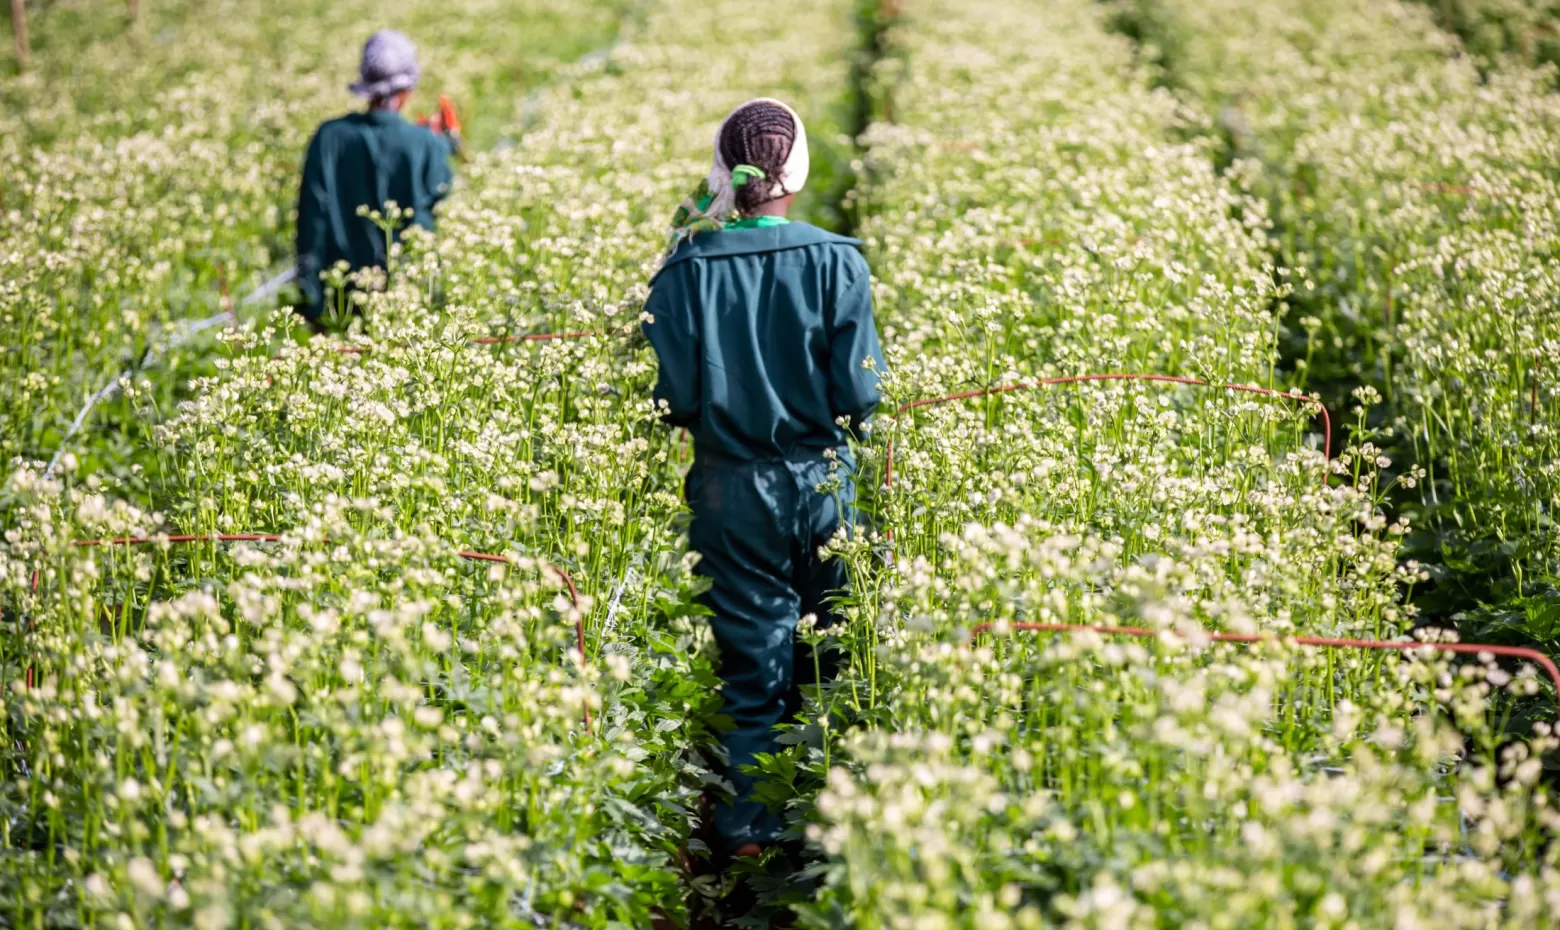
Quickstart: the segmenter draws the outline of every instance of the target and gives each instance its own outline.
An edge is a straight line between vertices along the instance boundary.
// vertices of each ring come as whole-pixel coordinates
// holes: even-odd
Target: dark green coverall
[[[883,363],[872,310],[869,270],[856,241],[799,223],[700,233],[681,244],[653,281],[644,329],[660,360],[656,398],[668,405],[664,420],[691,431],[696,455],[684,489],[693,514],[689,545],[701,555],[698,571],[713,582],[704,598],[721,655],[724,707],[736,726],[723,737],[737,800],[715,810],[715,828],[730,849],[751,842],[770,844],[783,829],[779,819],[750,798],[754,780],[740,770],[758,753],[778,750],[773,727],[799,706],[798,685],[813,680],[812,659],[794,638],[799,617],[816,613],[821,627],[832,620],[826,600],[846,586],[839,560],[821,560],[817,552],[841,527],[854,525],[853,462],[839,417],[858,428],[880,401],[878,382]],[[838,490],[817,490],[837,473]]]
[[[320,274],[344,259],[354,271],[368,267],[385,267],[387,248],[384,234],[369,218],[356,215],[360,207],[382,212],[389,201],[414,211],[409,222],[430,230],[434,228],[433,208],[447,193],[454,176],[449,160],[454,151],[449,137],[411,123],[392,110],[373,110],[337,118],[322,125],[309,145],[299,197],[297,234],[298,284],[306,300],[299,313],[317,323],[328,307]]]

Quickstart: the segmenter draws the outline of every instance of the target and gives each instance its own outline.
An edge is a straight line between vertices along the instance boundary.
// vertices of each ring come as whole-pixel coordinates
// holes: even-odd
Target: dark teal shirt
[[[682,243],[654,279],[646,309],[654,319],[643,326],[661,364],[654,397],[667,405],[666,421],[689,429],[700,455],[738,461],[789,458],[845,448],[847,433],[835,420],[844,416],[856,430],[881,402],[878,384],[883,361],[872,309],[869,271],[858,242],[803,223],[702,233]]]
[[[323,308],[323,287],[318,274],[344,259],[353,270],[385,266],[387,246],[384,235],[368,218],[356,215],[360,206],[382,212],[387,201],[413,210],[409,222],[430,230],[434,228],[433,207],[446,195],[454,176],[450,164],[452,149],[449,138],[411,123],[393,111],[382,110],[348,115],[322,124],[309,145],[299,197],[297,234],[298,282],[309,304],[304,314],[316,318]]]

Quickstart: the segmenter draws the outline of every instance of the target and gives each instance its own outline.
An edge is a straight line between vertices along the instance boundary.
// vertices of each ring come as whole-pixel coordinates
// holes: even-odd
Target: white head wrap
[[[780,177],[748,183],[769,183],[771,199],[800,192],[806,185],[810,169],[810,159],[805,127],[799,115],[786,104],[772,98],[760,98],[743,104],[731,111],[716,130],[714,141],[713,168],[707,179],[708,188],[714,199],[704,212],[707,216],[724,218],[734,211],[736,191],[732,183],[732,165],[727,164],[722,154],[720,141],[726,125],[736,113],[753,103],[767,103],[783,108],[792,119],[795,127],[795,138]]]
[[[371,36],[365,44],[361,59],[359,80],[348,86],[352,93],[371,100],[376,100],[416,87],[420,77],[416,46],[409,37],[395,30],[382,30]]]
[[[721,230],[736,209],[736,189],[733,182],[733,166],[726,163],[721,151],[721,138],[727,125],[735,114],[753,103],[768,103],[780,108],[791,117],[795,133],[789,153],[778,177],[750,178],[747,183],[767,183],[769,200],[800,192],[805,186],[811,166],[805,128],[799,116],[786,104],[770,98],[761,98],[738,107],[723,120],[715,135],[712,171],[695,191],[683,200],[672,219],[670,236],[666,256],[675,251],[679,245],[700,232]]]

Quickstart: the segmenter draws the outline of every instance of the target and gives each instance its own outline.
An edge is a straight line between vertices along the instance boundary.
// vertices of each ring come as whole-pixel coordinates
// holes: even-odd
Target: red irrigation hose
[[[578,615],[580,611],[580,601],[577,589],[570,575],[559,566],[549,563],[544,564],[565,583],[570,600]],[[458,556],[467,560],[500,563],[508,563],[512,560],[504,555],[462,550],[457,552]],[[575,629],[577,650],[583,661],[587,659],[586,647],[583,626],[583,615],[576,617]]]
[[[471,344],[486,345],[525,342],[540,342],[558,340],[570,340],[597,337],[625,337],[633,334],[633,329],[617,330],[583,331],[558,333],[535,333],[520,335],[485,337],[472,339]]]
[[[1560,720],[1560,669],[1550,657],[1532,648],[1476,643],[1456,643],[1372,640],[1313,637],[1282,637],[1258,634],[1243,634],[1211,631],[1206,634],[1214,641],[1244,644],[1253,644],[1272,641],[1328,648],[1350,648],[1407,652],[1422,649],[1461,654],[1476,654],[1483,653],[1531,661],[1546,671],[1556,688],[1557,720]],[[1017,631],[1072,633],[1091,632],[1102,634],[1152,638],[1164,633],[1184,638],[1186,634],[1171,630],[1158,631],[1144,628],[1103,625],[1079,625],[1048,623],[1014,622],[1010,628]],[[970,633],[970,641],[997,625],[993,622],[986,622],[975,627]]]
[[[1475,197],[1505,198],[1511,196],[1507,192],[1499,190],[1478,188],[1467,185],[1422,182],[1415,184],[1419,189],[1433,192]]]
[[[145,545],[167,543],[216,542],[278,542],[282,538],[276,534],[241,533],[237,534],[216,534],[178,535],[155,537],[124,537],[74,540],[73,545],[80,547]],[[549,563],[544,563],[565,585],[576,614],[575,624],[576,646],[582,662],[588,661],[579,594],[573,579],[562,567]],[[464,550],[457,552],[458,557],[472,561],[511,563],[511,558],[505,555]],[[591,726],[591,716],[586,706],[584,720],[587,729]],[[33,578],[34,590],[39,582],[39,575],[35,570]],[[28,686],[31,687],[31,668],[28,669]]]
[[[1242,384],[1211,382],[1187,377],[1145,373],[1097,373],[1043,379],[923,399],[902,405],[892,414],[896,418],[912,409],[967,399],[1072,383],[1115,381],[1146,381],[1205,387],[1282,398],[1315,405],[1321,416],[1324,433],[1324,461],[1331,462],[1331,420],[1329,410],[1317,400],[1302,394]],[[894,446],[891,440],[885,450],[885,487],[892,487]],[[1328,484],[1328,472],[1324,469],[1322,479],[1324,487]]]
[[[72,544],[79,547],[144,545],[163,542],[172,543],[182,543],[212,541],[221,542],[280,542],[281,536],[274,534],[219,534],[214,536],[210,535],[172,535],[164,537],[121,537],[101,539],[86,539],[74,540]]]

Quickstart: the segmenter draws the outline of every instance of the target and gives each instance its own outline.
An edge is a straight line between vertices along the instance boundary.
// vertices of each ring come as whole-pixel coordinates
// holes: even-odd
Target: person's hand
[[[418,123],[436,133],[458,137],[461,132],[461,124],[457,113],[449,97],[442,94],[439,99],[439,109],[434,114],[419,119]]]
[[[462,130],[460,119],[450,98],[442,94],[439,99],[439,109],[435,119],[440,127],[437,131],[441,131],[450,135],[459,136]]]

